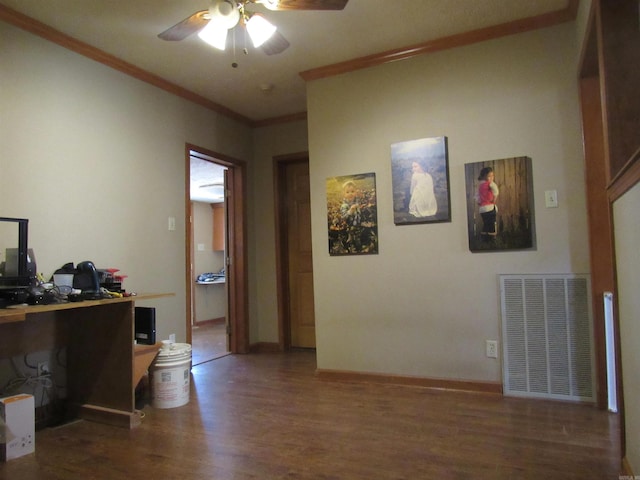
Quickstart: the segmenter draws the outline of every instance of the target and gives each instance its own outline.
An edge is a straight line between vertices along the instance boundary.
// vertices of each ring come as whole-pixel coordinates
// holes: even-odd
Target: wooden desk
[[[157,342],[153,345],[145,345],[139,344],[135,345],[134,356],[134,363],[132,383],[132,387],[134,390],[154,360],[162,346],[162,342]]]
[[[134,382],[142,363],[147,363],[145,370],[153,360],[152,351],[155,346],[137,346],[138,370],[136,370],[136,347],[133,342],[134,334],[134,308],[136,300],[146,300],[168,296],[173,294],[147,294],[122,298],[33,306],[17,309],[0,309],[0,350],[6,358],[27,353],[66,347],[67,357],[67,389],[70,412],[73,416],[130,428],[139,424],[140,419],[135,410]]]

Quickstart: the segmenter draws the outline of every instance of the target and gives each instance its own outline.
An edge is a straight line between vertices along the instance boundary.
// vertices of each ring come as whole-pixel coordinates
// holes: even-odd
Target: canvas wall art
[[[447,137],[432,137],[400,142],[391,145],[391,157],[394,221],[395,225],[400,225],[451,221],[448,162]]]
[[[329,255],[339,255],[378,254],[378,233],[375,173],[365,173],[352,175],[327,178],[326,185],[328,225]]]
[[[511,158],[465,164],[465,175],[469,248],[472,252],[493,251],[536,248],[535,232],[532,163],[529,157]]]

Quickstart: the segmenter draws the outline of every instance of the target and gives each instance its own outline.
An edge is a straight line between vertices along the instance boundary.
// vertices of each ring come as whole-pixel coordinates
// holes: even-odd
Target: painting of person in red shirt
[[[480,182],[477,193],[476,198],[479,208],[479,212],[482,218],[483,224],[481,235],[482,241],[490,241],[496,237],[497,233],[497,218],[498,208],[496,204],[499,193],[499,189],[495,181],[495,175],[491,167],[483,167],[478,178]]]

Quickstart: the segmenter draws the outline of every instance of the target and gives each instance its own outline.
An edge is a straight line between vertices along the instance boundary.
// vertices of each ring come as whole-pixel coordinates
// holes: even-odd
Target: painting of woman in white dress
[[[391,144],[391,151],[394,216],[395,225],[406,224],[441,222],[450,221],[449,181],[448,168],[447,137],[435,137],[407,141]]]
[[[417,161],[412,163],[412,175],[410,191],[409,214],[417,218],[429,217],[435,215],[437,211],[437,203],[434,192],[433,180],[430,174],[426,172],[421,164]]]

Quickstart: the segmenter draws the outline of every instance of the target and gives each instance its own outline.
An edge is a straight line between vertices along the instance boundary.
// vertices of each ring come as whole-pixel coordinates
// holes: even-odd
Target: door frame
[[[289,309],[289,293],[288,260],[287,254],[288,248],[287,232],[288,226],[286,211],[286,197],[287,193],[286,182],[286,169],[289,164],[298,162],[309,161],[309,151],[301,152],[273,157],[274,211],[275,222],[276,264],[276,282],[278,326],[278,342],[280,351],[288,351],[291,347],[291,321]]]
[[[234,353],[249,353],[248,290],[246,199],[246,162],[188,143],[185,146],[185,260],[186,308],[186,333],[187,343],[192,343],[192,297],[194,293],[193,264],[193,221],[191,213],[190,186],[190,158],[194,156],[225,166],[229,174],[229,182],[225,196],[228,227],[226,233],[228,241],[225,250],[226,257],[225,261],[228,304],[228,334],[229,352]]]

